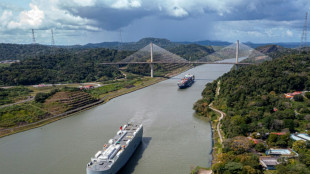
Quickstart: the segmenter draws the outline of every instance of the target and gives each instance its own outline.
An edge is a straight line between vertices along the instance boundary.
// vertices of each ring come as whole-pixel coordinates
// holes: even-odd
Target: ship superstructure
[[[118,172],[126,163],[132,155],[133,153],[141,142],[143,133],[143,128],[142,124],[129,123],[121,126],[119,131],[118,131],[116,136],[112,139],[110,139],[108,144],[104,144],[103,149],[97,152],[93,158],[91,158],[91,162],[87,164],[86,170],[87,174],[114,174]]]

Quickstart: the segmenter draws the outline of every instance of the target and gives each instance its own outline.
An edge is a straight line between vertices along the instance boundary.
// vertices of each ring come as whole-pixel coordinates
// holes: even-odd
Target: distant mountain
[[[206,56],[210,54],[215,52],[213,48],[210,46],[205,46],[194,44],[190,44],[188,45],[179,45],[175,47],[168,49],[169,51],[178,55],[182,55],[182,57],[188,60],[194,61]]]
[[[187,42],[186,41],[184,42],[177,42],[175,43],[186,44],[195,44],[207,46],[227,46],[232,44],[232,43],[224,41],[216,41],[205,40],[201,41]]]
[[[151,43],[151,42],[161,47],[166,49],[169,48],[174,47],[181,44],[172,42],[166,39],[158,38],[154,38],[148,37],[150,38],[144,38],[140,40],[137,42],[123,42],[125,43],[117,42],[105,42],[94,44],[87,44],[80,47],[81,48],[100,48],[117,49],[122,50],[135,51],[141,49]]]
[[[276,45],[286,48],[296,48],[300,47],[300,43],[298,42],[286,42],[270,43],[259,43],[245,42],[244,44],[253,48],[256,48],[261,46],[270,45]],[[309,43],[308,44],[309,46]]]
[[[293,54],[293,53],[295,54],[299,52],[299,50],[290,48],[286,48],[278,45],[263,45],[265,46],[260,46],[256,48],[255,49],[261,53],[266,55],[272,58],[274,58],[284,56],[288,54]]]
[[[233,43],[222,41],[209,41],[209,40],[190,42],[186,41],[182,42],[174,42],[167,39],[161,38],[157,38],[147,37],[149,38],[144,38],[140,40],[137,42],[122,42],[124,43],[118,42],[108,42],[96,43],[94,44],[90,43],[79,47],[82,48],[107,48],[112,49],[129,50],[133,51],[134,50],[138,50],[144,47],[150,43],[151,42],[165,49],[174,47],[178,45],[189,45],[194,44],[204,46],[227,46]]]

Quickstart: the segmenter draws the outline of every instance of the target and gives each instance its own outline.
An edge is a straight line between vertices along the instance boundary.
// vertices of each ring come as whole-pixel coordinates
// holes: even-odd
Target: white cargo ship
[[[141,142],[143,133],[143,128],[142,124],[137,124],[129,123],[120,127],[120,131],[118,131],[116,136],[112,139],[110,139],[108,144],[104,144],[103,149],[97,152],[93,158],[91,158],[91,162],[87,163],[86,172],[88,174],[115,174],[125,165],[136,149]]]

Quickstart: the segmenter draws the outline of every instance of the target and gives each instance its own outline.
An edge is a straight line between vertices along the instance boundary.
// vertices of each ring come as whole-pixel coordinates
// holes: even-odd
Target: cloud
[[[141,2],[137,0],[115,0],[117,1],[113,3],[112,2],[111,7],[118,9],[123,9],[136,8],[141,7]]]
[[[136,33],[136,37],[143,37],[138,31],[147,34],[151,34],[156,32],[156,36],[171,36],[171,38],[176,38],[180,37],[178,32],[183,33],[181,37],[189,36],[196,40],[204,36],[212,39],[235,40],[236,35],[243,35],[245,39],[256,39],[282,37],[282,34],[293,39],[297,32],[302,29],[304,18],[304,11],[308,11],[310,6],[309,0],[233,0],[223,0],[219,1],[211,0],[30,0],[29,7],[25,8],[18,7],[13,5],[19,3],[6,4],[0,3],[0,32],[4,33],[8,33],[12,31],[31,29],[55,29],[65,31],[80,33],[87,33],[94,36],[100,32],[110,34],[121,29],[135,30],[127,32]],[[146,28],[151,32],[142,32]],[[199,33],[199,37],[195,37],[195,33]],[[183,34],[187,31],[189,34]],[[147,21],[150,19],[154,21]]]
[[[287,36],[292,37],[293,36],[293,32],[292,31],[288,29],[286,32]]]
[[[39,7],[33,4],[31,2],[30,5],[31,10],[27,11],[22,11],[19,16],[19,21],[12,21],[8,23],[8,29],[14,29],[19,28],[23,29],[30,28],[36,28],[41,25],[43,20],[44,20],[44,12],[38,8]]]
[[[29,11],[21,11],[19,21],[14,21],[8,26],[11,28],[43,27],[53,26],[65,29],[76,29],[74,28],[97,31],[101,29],[110,30],[117,30],[128,25],[134,21],[150,16],[155,16],[165,18],[174,18],[180,20],[191,17],[193,18],[202,15],[212,16],[214,20],[225,21],[256,20],[287,21],[299,20],[305,17],[300,11],[307,10],[310,5],[310,1],[304,0],[297,0],[293,1],[289,0],[254,0],[250,1],[246,0],[223,0],[219,1],[209,0],[159,0],[155,1],[145,0],[32,0]],[[48,20],[48,22],[42,22],[42,20]]]

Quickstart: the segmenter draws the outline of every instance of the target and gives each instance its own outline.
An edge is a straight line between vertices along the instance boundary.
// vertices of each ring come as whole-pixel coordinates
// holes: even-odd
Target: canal
[[[212,157],[210,153],[212,149],[211,128],[209,122],[194,115],[193,105],[197,100],[201,98],[201,93],[204,88],[206,83],[211,82],[230,70],[233,65],[222,65],[210,64],[196,67],[175,77],[137,91],[119,97],[112,100],[107,103],[41,127],[9,136],[0,139],[0,171],[4,174],[85,174],[86,165],[94,155],[109,139],[115,135],[121,125],[129,121],[138,121],[143,123],[144,127],[144,135],[143,141],[128,163],[119,173],[147,174],[172,174],[170,173],[186,174],[190,172],[191,167],[197,165],[205,167],[210,167]],[[181,90],[176,85],[178,80],[188,73],[195,74],[196,80],[192,87]]]

